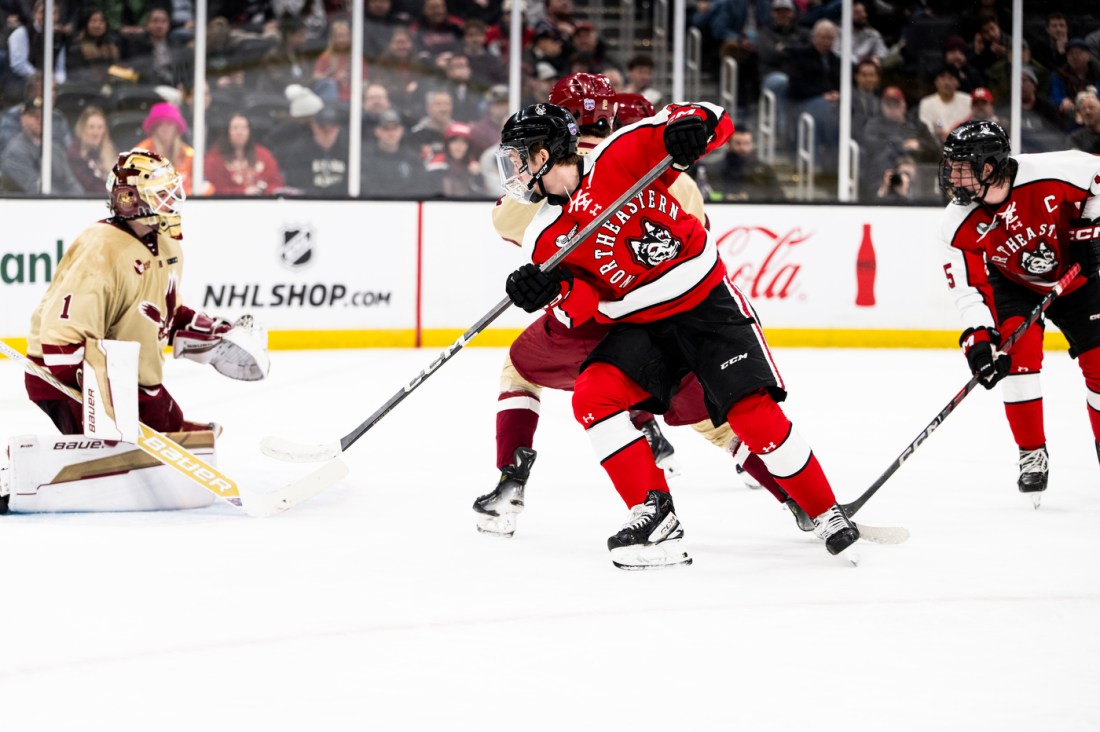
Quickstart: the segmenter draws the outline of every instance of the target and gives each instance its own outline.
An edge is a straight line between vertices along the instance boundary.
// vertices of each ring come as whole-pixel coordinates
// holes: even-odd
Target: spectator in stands
[[[329,41],[324,51],[318,57],[313,66],[313,89],[325,100],[338,100],[347,103],[350,99],[351,73],[352,69],[351,54],[351,45],[352,35],[350,23],[344,19],[335,19],[329,26]],[[363,80],[367,79],[367,65],[361,60]]]
[[[270,150],[252,140],[249,118],[245,114],[238,112],[231,114],[225,127],[218,132],[215,143],[209,150],[204,159],[204,172],[207,179],[221,195],[268,196],[273,195],[285,185],[276,160]]]
[[[106,12],[108,25],[126,37],[144,32],[143,24],[153,3],[143,0],[100,0],[96,3]]]
[[[881,106],[879,93],[880,75],[878,64],[873,58],[864,58],[855,66],[854,79],[855,83],[852,92],[852,112],[851,121],[853,138],[858,140],[862,131],[868,120],[881,114]]]
[[[343,116],[334,106],[326,105],[309,120],[309,135],[293,143],[279,160],[288,186],[309,195],[346,196],[348,184],[348,137],[341,123]]]
[[[419,151],[422,159],[427,160],[433,153],[442,149],[443,135],[454,120],[453,113],[453,99],[446,89],[433,89],[425,94],[424,115],[409,131],[408,144]]]
[[[396,10],[393,6],[392,0],[365,0],[364,7],[364,18],[363,31],[364,35],[363,48],[364,57],[372,63],[385,51],[392,35],[392,29],[397,26],[407,26],[411,21],[408,16]]]
[[[216,89],[243,90],[245,86],[245,70],[247,63],[240,45],[233,40],[229,23],[226,18],[219,16],[210,19],[207,24],[206,73],[207,79]]]
[[[372,138],[372,132],[384,113],[393,109],[387,89],[383,85],[376,83],[365,83],[363,91],[362,120],[362,138],[364,144]]]
[[[453,102],[453,118],[459,122],[471,123],[481,116],[482,95],[483,91],[475,87],[471,80],[471,68],[468,57],[461,53],[444,54],[444,68],[445,78],[441,86],[450,92]]]
[[[99,107],[89,106],[83,110],[74,127],[74,139],[68,150],[68,161],[75,178],[84,192],[102,195],[106,187],[106,181],[118,155],[118,151],[110,137],[105,113]]]
[[[1053,11],[1048,14],[1045,29],[1042,35],[1031,42],[1032,54],[1035,62],[1047,69],[1060,69],[1066,62],[1067,45],[1069,40],[1067,19],[1061,11]]]
[[[325,106],[322,99],[308,88],[300,85],[290,85],[284,93],[288,103],[286,118],[276,123],[272,129],[260,140],[273,154],[277,161],[283,162],[286,151],[311,135],[310,120]],[[286,165],[279,165],[285,177]]]
[[[175,87],[181,86],[189,81],[189,68],[190,60],[187,51],[169,38],[170,22],[168,11],[161,7],[154,7],[149,11],[142,33],[127,36],[126,45],[126,55],[128,63],[138,72],[141,83],[151,86],[160,85]]]
[[[426,166],[430,182],[430,187],[433,192],[446,198],[464,198],[481,197],[485,195],[479,160],[472,152],[470,144],[470,126],[460,122],[453,122],[444,133],[443,148],[429,159]]]
[[[171,29],[169,34],[173,41],[182,45],[190,44],[194,40],[195,30],[195,16],[194,12],[196,0],[171,0],[171,10],[170,17]]]
[[[411,26],[416,53],[423,62],[431,64],[434,58],[445,52],[455,52],[461,48],[463,36],[463,20],[448,13],[446,0],[424,0],[419,16]]]
[[[776,125],[782,137],[786,138],[786,132],[789,77],[787,72],[790,64],[790,54],[793,49],[810,47],[810,32],[795,22],[795,8],[792,0],[773,0],[771,8],[771,22],[759,30],[758,37],[758,59],[762,90],[772,91],[776,98]]]
[[[870,58],[874,59],[877,65],[881,65],[882,60],[886,57],[888,51],[881,33],[870,25],[867,9],[864,3],[858,1],[852,3],[852,24],[853,28],[852,49],[852,58],[859,60]],[[838,35],[834,51],[839,55],[841,42]]]
[[[507,86],[501,85],[495,85],[487,91],[484,98],[485,104],[485,110],[482,116],[471,125],[471,147],[474,154],[480,156],[487,151],[491,153],[490,162],[494,159],[496,148],[500,141],[502,128],[509,115],[509,91]],[[483,174],[496,176],[495,166],[491,166],[492,170],[487,171],[485,161],[482,160]]]
[[[526,69],[536,69],[539,63],[546,63],[552,66],[559,77],[566,74],[569,68],[569,57],[565,52],[565,42],[562,36],[555,28],[545,27],[537,31],[533,37],[531,47],[523,54],[523,62]]]
[[[486,45],[491,53],[501,59],[507,59],[509,55],[510,31],[511,0],[503,0],[501,18],[495,23],[490,25],[486,35]],[[522,48],[530,48],[535,31],[524,22],[521,31]],[[521,18],[525,18],[526,6],[524,0],[520,0]]]
[[[257,88],[262,91],[281,93],[291,84],[309,84],[312,65],[307,56],[306,44],[308,39],[308,29],[304,21],[296,15],[285,15],[278,21],[279,42],[264,55],[258,72]]]
[[[474,21],[484,23],[487,27],[499,21],[502,10],[502,0],[449,0],[448,6],[451,12],[456,16],[463,19],[467,23]]]
[[[371,71],[372,81],[383,84],[387,89],[393,106],[407,119],[419,115],[422,98],[420,91],[421,82],[427,77],[428,67],[423,66],[415,57],[412,36],[408,28],[396,26],[392,30],[390,40],[385,52],[379,57]]]
[[[610,51],[608,45],[598,33],[593,23],[589,21],[579,21],[575,23],[575,28],[572,38],[572,60],[585,59],[592,70],[591,73],[602,73],[604,69],[613,63],[610,58]]]
[[[934,77],[935,92],[921,99],[918,108],[918,118],[941,144],[953,127],[954,123],[966,117],[970,111],[970,95],[959,91],[959,74],[957,68],[951,65],[944,65]]]
[[[4,148],[0,157],[0,189],[16,192],[31,193],[41,193],[42,137],[42,97],[25,100],[20,109],[21,131]],[[51,180],[52,186],[51,194],[77,194],[82,192],[81,187],[73,175],[64,148],[54,143],[52,152]]]
[[[964,121],[973,120],[986,120],[994,122],[1003,127],[1007,130],[1008,126],[1006,121],[1002,121],[995,112],[993,93],[988,89],[980,86],[971,93],[971,111],[968,117],[956,121],[952,127],[956,126]]]
[[[938,158],[941,146],[926,128],[907,114],[907,101],[901,89],[896,86],[890,86],[883,90],[881,98],[881,115],[868,120],[857,140],[861,145],[860,168],[861,196],[877,195],[877,189],[885,173],[903,153],[927,160],[934,160]]]
[[[24,104],[20,102],[6,110],[0,117],[0,152],[15,137],[21,132],[23,124],[22,120]],[[72,141],[72,131],[69,123],[55,105],[53,109],[52,122],[52,135],[54,143],[64,150],[68,148]],[[43,98],[43,81],[41,73],[36,72],[23,83],[22,88],[23,99]],[[52,87],[56,97],[56,85]]]
[[[896,205],[909,203],[914,196],[917,183],[917,167],[913,158],[907,154],[902,154],[896,158],[892,166],[884,171],[876,195],[877,203],[888,205]]]
[[[405,129],[396,111],[388,110],[382,114],[374,129],[372,138],[365,143],[361,179],[361,190],[364,196],[375,197],[413,198],[426,195],[428,189],[427,176],[423,160],[417,151],[403,144]]]
[[[1021,91],[1020,95],[1021,109],[1021,153],[1049,152],[1066,149],[1068,145],[1067,138],[1062,129],[1059,113],[1047,97],[1040,95],[1038,91],[1038,79],[1034,69],[1026,66],[1021,68]]]
[[[973,63],[980,73],[986,74],[989,68],[999,61],[1004,60],[1011,41],[1008,35],[1004,33],[995,14],[994,13],[983,14],[979,31],[975,36],[973,41],[974,55]]]
[[[744,127],[736,129],[728,144],[726,152],[722,160],[721,170],[717,180],[711,179],[710,184],[716,189],[714,193],[722,200],[733,201],[783,201],[785,197],[774,170],[768,165],[759,159],[755,151],[752,132]]]
[[[987,86],[997,99],[1009,99],[1011,92],[1011,80],[1013,65],[1011,46],[1004,59],[995,64],[987,70],[986,75]],[[1023,38],[1022,47],[1022,66],[1030,68],[1038,80],[1040,90],[1049,90],[1049,80],[1050,72],[1033,61],[1028,41]]]
[[[148,137],[139,142],[136,146],[159,154],[170,161],[182,178],[184,190],[188,196],[192,195],[192,181],[194,149],[183,141],[183,137],[188,131],[188,126],[177,106],[167,102],[154,104],[143,123],[142,127]],[[207,194],[213,190],[204,190]]]
[[[1070,141],[1075,149],[1094,154],[1100,154],[1100,104],[1095,87],[1078,94],[1077,106],[1082,126],[1070,134]]]
[[[830,20],[822,19],[814,24],[811,34],[811,46],[791,51],[789,74],[790,78],[789,95],[791,100],[801,105],[801,110],[813,118],[815,125],[815,134],[818,153],[816,157],[825,172],[836,171],[838,143],[838,116],[841,60],[832,51],[837,35],[837,28]]]
[[[524,87],[520,106],[525,106],[536,103],[546,101],[552,88],[560,77],[556,69],[548,63],[540,62],[536,67],[533,75],[524,75],[523,80]]]
[[[44,0],[34,0],[31,22],[22,24],[13,30],[7,39],[8,61],[11,71],[23,81],[39,70],[45,58],[44,44],[45,6]],[[55,83],[63,83],[66,79],[66,50],[69,40],[69,33],[61,22],[61,9],[59,4],[54,4],[53,63]]]
[[[545,27],[554,29],[565,44],[569,44],[575,31],[575,20],[572,0],[545,0],[544,16],[536,25],[536,33]]]
[[[1058,109],[1062,119],[1064,129],[1069,130],[1076,128],[1076,95],[1085,90],[1089,86],[1100,86],[1100,63],[1092,55],[1089,47],[1081,38],[1074,38],[1067,43],[1067,61],[1051,75],[1050,100]]]
[[[944,64],[954,66],[958,72],[959,90],[968,93],[981,86],[985,85],[985,75],[968,62],[968,46],[961,36],[954,35],[947,38],[944,47],[943,60]],[[938,72],[939,66],[932,73]]]
[[[463,32],[463,44],[462,53],[468,58],[471,70],[471,83],[480,88],[485,88],[497,84],[507,83],[508,72],[504,62],[497,56],[489,52],[487,44],[488,26],[480,19],[468,19],[465,24]]]
[[[110,29],[102,10],[93,7],[84,18],[66,53],[66,61],[69,80],[73,82],[84,82],[100,84],[106,83],[109,78],[108,69],[119,62],[121,55],[119,39]]]
[[[653,58],[649,54],[639,53],[630,58],[627,63],[626,83],[615,87],[624,93],[635,93],[643,96],[653,104],[657,105],[661,103],[662,93],[653,86],[653,81],[655,65]]]

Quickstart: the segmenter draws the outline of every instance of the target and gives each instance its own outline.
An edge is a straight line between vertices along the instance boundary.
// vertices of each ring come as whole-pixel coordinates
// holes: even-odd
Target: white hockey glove
[[[270,370],[270,361],[267,350],[267,332],[248,315],[243,316],[233,323],[197,313],[189,325],[176,332],[173,343],[173,354],[175,358],[185,358],[204,364],[210,364],[221,374],[237,380],[253,381],[265,378]]]

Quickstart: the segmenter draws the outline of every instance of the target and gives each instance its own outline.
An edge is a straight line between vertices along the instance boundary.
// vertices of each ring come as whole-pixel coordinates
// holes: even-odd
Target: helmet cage
[[[982,202],[991,185],[1000,181],[1004,176],[1008,166],[1010,149],[1007,136],[999,125],[985,120],[973,120],[964,123],[951,132],[945,142],[939,170],[939,181],[942,189],[952,194],[952,203],[966,205],[975,201]],[[987,165],[991,167],[988,174],[982,175]]]
[[[186,198],[182,178],[167,159],[151,151],[135,149],[120,155],[108,178],[106,185],[110,195],[109,208],[115,216],[125,219],[133,219],[160,216],[179,216],[180,205]]]
[[[516,200],[525,203],[535,203],[542,200],[545,194],[541,179],[558,161],[576,153],[579,131],[575,120],[566,109],[552,104],[535,104],[520,110],[506,122],[502,131],[502,140],[497,154],[498,170],[505,193]],[[545,149],[549,156],[537,171],[531,171],[529,165],[533,151],[540,148]],[[542,194],[533,191],[537,183]]]

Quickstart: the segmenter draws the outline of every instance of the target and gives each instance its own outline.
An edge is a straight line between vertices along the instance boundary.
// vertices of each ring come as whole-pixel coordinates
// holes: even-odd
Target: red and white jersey
[[[1070,220],[1100,217],[1100,157],[1078,151],[1070,151],[1013,156],[1018,165],[1008,198],[999,206],[991,208],[974,203],[964,206],[948,204],[939,237],[947,249],[944,270],[962,316],[964,328],[995,327],[997,322],[992,293],[985,267],[995,267],[1009,279],[1039,293],[1045,293],[1073,265],[1068,256]],[[1065,290],[1068,294],[1086,281],[1080,276]]]
[[[685,204],[671,190],[680,173],[670,168],[650,186],[636,194],[566,258],[564,263],[575,277],[569,295],[553,307],[556,318],[572,326],[594,317],[601,322],[651,322],[695,307],[726,274],[704,222],[685,209]],[[544,262],[667,156],[662,136],[669,116],[681,106],[671,105],[657,115],[617,131],[584,158],[580,185],[565,206],[542,206],[524,233],[523,245],[535,263]],[[733,131],[732,121],[720,107],[701,103],[720,121],[708,147],[708,152],[723,146]]]

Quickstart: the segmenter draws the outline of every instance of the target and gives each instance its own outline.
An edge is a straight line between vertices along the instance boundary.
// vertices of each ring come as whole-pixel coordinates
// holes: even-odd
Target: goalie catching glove
[[[219,373],[237,380],[252,381],[264,379],[270,370],[270,361],[267,350],[267,332],[248,315],[243,316],[233,323],[201,313],[195,313],[190,322],[175,332],[173,342],[173,358],[185,358],[204,364],[212,365]]]
[[[1008,374],[1011,364],[1011,356],[997,350],[996,346],[1001,343],[1000,333],[996,329],[985,327],[967,329],[959,339],[972,373],[978,377],[983,387],[989,389]]]
[[[509,298],[514,304],[529,313],[534,313],[548,306],[555,301],[567,295],[573,284],[573,275],[565,267],[557,267],[543,272],[537,264],[529,263],[522,266],[510,274],[506,282],[506,291]]]

